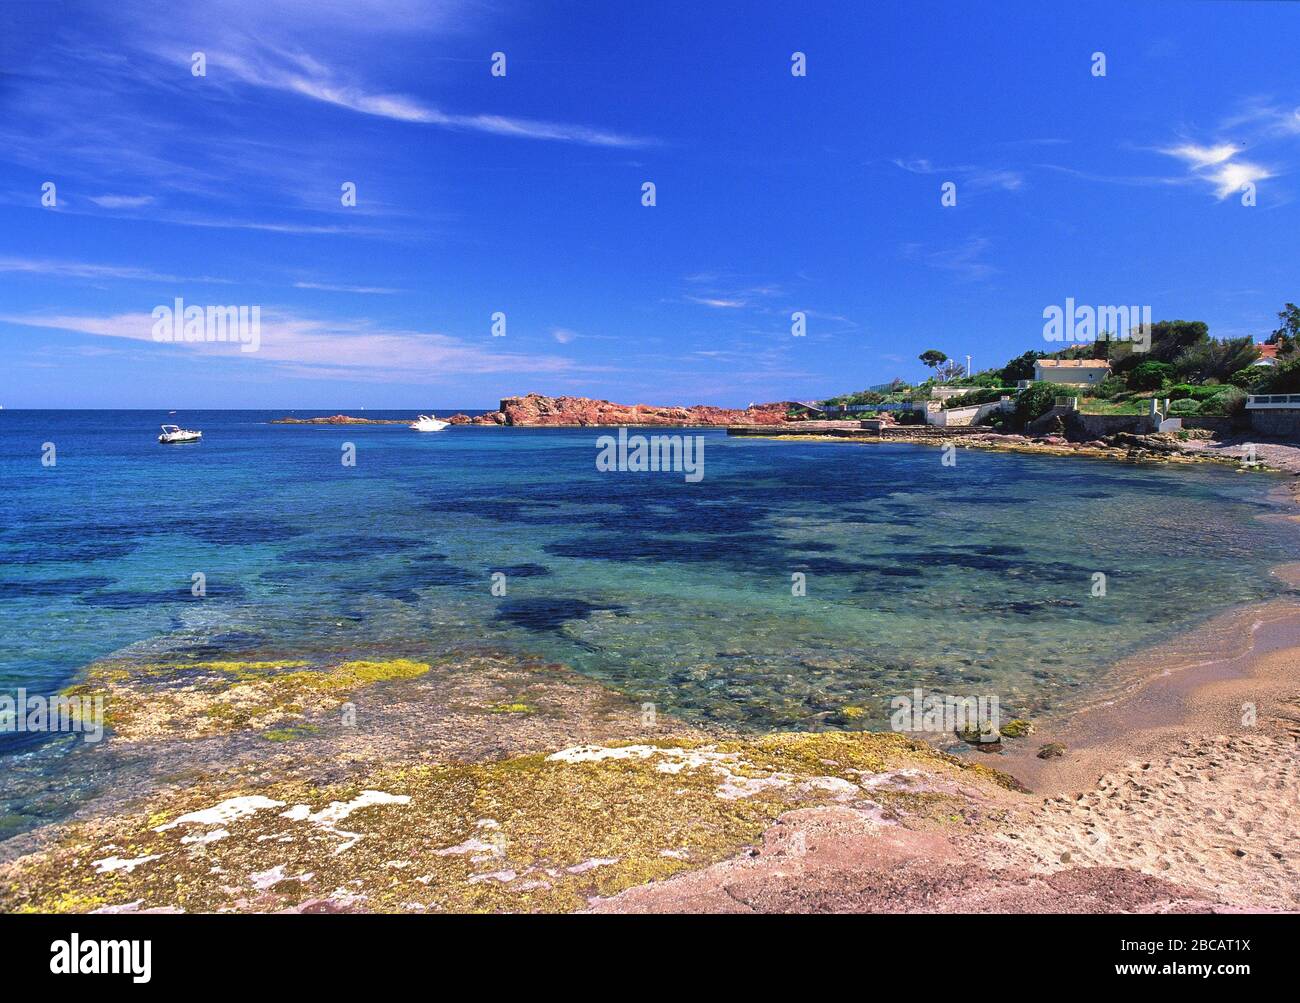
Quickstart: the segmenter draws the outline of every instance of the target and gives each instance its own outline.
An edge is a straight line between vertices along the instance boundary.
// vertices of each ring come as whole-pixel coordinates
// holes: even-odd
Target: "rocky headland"
[[[673,406],[616,403],[604,400],[565,396],[553,397],[532,393],[503,398],[497,411],[474,417],[456,413],[448,419],[453,424],[573,427],[608,426],[679,426],[782,425],[790,402],[755,404],[743,409],[722,408],[709,405]]]

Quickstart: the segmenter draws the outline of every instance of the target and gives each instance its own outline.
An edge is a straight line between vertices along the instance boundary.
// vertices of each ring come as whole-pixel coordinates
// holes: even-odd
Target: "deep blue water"
[[[457,428],[421,435],[400,426],[306,427],[267,424],[283,412],[0,412],[0,417],[0,688],[51,692],[68,684],[87,663],[131,645],[135,655],[336,657],[339,652],[428,654],[474,645],[541,654],[677,712],[756,728],[833,726],[844,705],[865,706],[876,721],[889,696],[918,686],[999,693],[1005,707],[1029,713],[1049,712],[1096,683],[1112,661],[1229,606],[1271,597],[1283,590],[1268,566],[1300,557],[1296,524],[1257,518],[1278,511],[1267,495],[1275,480],[1216,467],[1172,468],[960,451],[956,467],[943,467],[937,448],[743,439],[702,431],[706,475],[696,484],[670,473],[598,472],[596,430]],[[202,444],[164,447],[154,441],[162,421],[204,430]],[[506,574],[507,595],[491,595],[492,573]],[[1107,575],[1107,597],[1090,595],[1096,572]],[[190,595],[195,572],[206,575],[207,597]],[[794,573],[806,575],[807,596],[791,596]],[[339,462],[346,442],[356,444],[356,467]],[[46,442],[56,446],[56,466],[40,463]]]

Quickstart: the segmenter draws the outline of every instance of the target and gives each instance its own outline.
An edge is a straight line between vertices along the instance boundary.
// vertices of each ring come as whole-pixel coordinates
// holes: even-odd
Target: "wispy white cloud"
[[[555,341],[561,344],[569,344],[579,337],[577,333],[571,330],[564,328],[556,328],[551,333]]]
[[[155,202],[154,197],[147,195],[135,196],[115,195],[89,196],[89,201],[102,208],[117,209],[125,209],[140,208]]]
[[[474,131],[516,138],[558,141],[597,146],[628,148],[650,145],[650,139],[580,125],[489,114],[449,113],[411,96],[378,92],[361,83],[344,79],[344,74],[314,57],[263,46],[254,58],[247,58],[228,50],[209,53],[209,65],[227,70],[246,84],[286,92],[360,113],[408,123],[433,125],[455,130]]]
[[[1185,176],[1151,175],[1111,175],[1081,170],[1071,167],[1049,163],[1033,164],[1036,169],[1048,170],[1084,180],[1100,183],[1142,187],[1181,186],[1190,184],[1192,179]]]
[[[1263,140],[1300,135],[1300,106],[1281,103],[1269,97],[1255,96],[1242,102],[1238,109],[1219,124],[1222,132],[1236,132],[1244,130],[1258,140]]]
[[[1162,152],[1183,160],[1191,165],[1195,169],[1201,169],[1215,166],[1222,163],[1231,158],[1238,152],[1236,147],[1231,144],[1221,144],[1209,147],[1192,144],[1184,144],[1179,146],[1165,149]]]
[[[12,273],[27,274],[44,278],[62,278],[94,280],[98,281],[111,280],[161,282],[187,282],[220,283],[228,281],[210,277],[184,278],[136,267],[60,260],[4,257],[0,259],[0,273]]]
[[[362,321],[329,321],[268,309],[262,311],[260,345],[256,352],[241,353],[239,344],[211,342],[154,343],[152,313],[126,313],[100,316],[55,314],[0,315],[0,322],[18,326],[58,330],[101,337],[151,343],[157,352],[192,352],[200,355],[237,357],[290,370],[310,366],[317,374],[339,379],[364,379],[392,382],[470,374],[515,373],[556,373],[579,368],[570,360],[556,356],[523,354],[497,350],[495,345],[480,345],[440,333],[382,329]]]
[[[905,258],[921,262],[932,268],[953,273],[963,280],[972,281],[987,279],[998,272],[997,268],[982,258],[991,245],[988,239],[981,237],[973,237],[955,246],[935,248],[916,243],[904,244],[901,250]]]
[[[384,295],[395,294],[401,291],[393,288],[368,286],[332,284],[301,281],[294,283],[294,288],[308,290],[362,294],[373,294]]]
[[[717,309],[736,309],[745,307],[748,302],[743,299],[688,295],[686,299],[695,303]]]
[[[1178,146],[1164,149],[1159,152],[1183,161],[1195,177],[1213,186],[1217,199],[1222,200],[1236,193],[1240,193],[1245,186],[1275,176],[1273,172],[1264,166],[1240,159],[1238,146],[1222,143],[1211,146],[1203,146],[1191,143],[1185,143]]]
[[[910,173],[926,175],[944,175],[946,180],[958,181],[976,189],[999,189],[1012,192],[1020,190],[1025,185],[1025,177],[1023,173],[1014,169],[986,167],[971,165],[937,166],[927,158],[897,159],[891,161],[899,168]]]
[[[697,290],[684,295],[685,301],[720,310],[739,310],[747,308],[762,312],[770,309],[772,298],[783,295],[784,289],[774,282],[751,281],[749,277],[711,271],[701,271],[684,276],[684,280]]]

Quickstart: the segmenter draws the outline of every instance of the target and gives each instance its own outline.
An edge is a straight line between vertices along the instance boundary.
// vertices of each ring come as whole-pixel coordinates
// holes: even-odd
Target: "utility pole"
[[[971,374],[971,357],[968,353],[966,356],[966,377],[970,378]]]

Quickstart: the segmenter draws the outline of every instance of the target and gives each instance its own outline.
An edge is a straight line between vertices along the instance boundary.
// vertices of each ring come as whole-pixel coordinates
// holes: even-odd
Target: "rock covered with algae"
[[[239,731],[268,731],[273,740],[282,739],[311,715],[319,715],[339,708],[353,692],[386,681],[415,679],[429,672],[430,663],[399,658],[375,661],[346,661],[317,668],[305,661],[193,661],[150,663],[107,661],[90,666],[83,681],[65,691],[66,696],[103,697],[107,723],[117,741],[132,742],[174,738],[198,738]]]
[[[991,791],[1015,782],[897,734],[852,733],[781,734],[736,741],[665,740],[581,745],[476,764],[414,762],[385,767],[343,784],[319,785],[295,779],[238,790],[222,775],[197,779],[180,791],[148,798],[136,810],[61,827],[37,850],[0,866],[0,910],[66,912],[166,910],[201,911],[572,911],[594,899],[732,857],[754,843],[775,820],[791,810],[830,805],[855,810],[874,823],[943,826],[976,824],[971,791]]]

